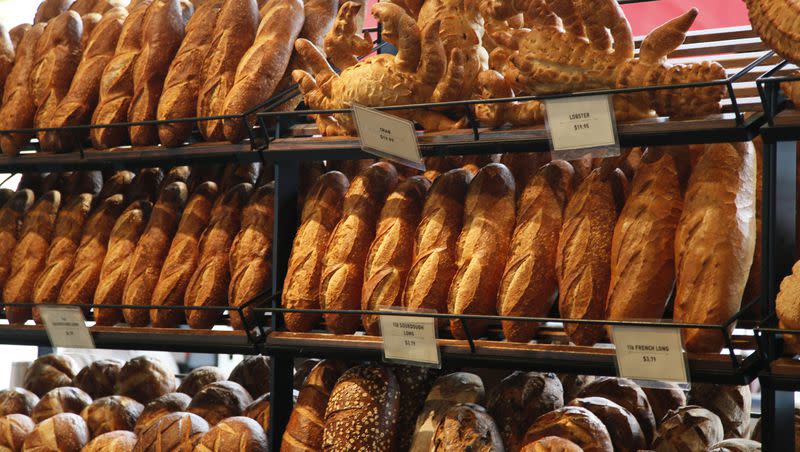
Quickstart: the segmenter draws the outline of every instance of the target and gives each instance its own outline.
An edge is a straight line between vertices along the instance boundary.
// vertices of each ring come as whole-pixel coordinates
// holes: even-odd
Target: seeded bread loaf
[[[21,189],[0,208],[0,293],[1,293],[10,275],[12,267],[12,256],[17,243],[21,236],[23,220],[28,209],[33,205],[34,199],[34,195],[32,191],[28,189]]]
[[[614,450],[608,430],[598,417],[585,408],[570,406],[566,406],[560,409],[552,411],[538,418],[528,429],[525,436],[523,449],[529,444],[546,437],[557,436],[573,442],[587,452],[610,452]]]
[[[95,399],[113,395],[119,373],[124,363],[115,359],[104,359],[93,362],[79,371],[73,380],[72,385],[82,390]]]

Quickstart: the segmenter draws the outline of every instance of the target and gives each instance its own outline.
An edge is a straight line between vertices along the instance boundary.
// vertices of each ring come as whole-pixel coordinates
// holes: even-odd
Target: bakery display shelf
[[[756,79],[759,95],[767,117],[767,124],[760,130],[765,141],[772,143],[783,141],[795,141],[800,139],[800,110],[787,101],[780,88],[781,83],[800,81],[800,75],[796,74],[797,67],[786,60],[782,60]]]

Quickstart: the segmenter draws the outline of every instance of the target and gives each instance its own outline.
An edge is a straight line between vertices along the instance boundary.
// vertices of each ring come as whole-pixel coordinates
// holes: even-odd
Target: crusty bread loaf
[[[574,171],[568,161],[556,160],[540,168],[520,192],[516,224],[511,243],[511,253],[499,286],[497,312],[504,316],[541,317],[548,315],[557,296],[557,280],[555,268],[557,244],[566,204],[572,192]],[[533,338],[538,327],[535,322],[524,322],[502,321],[503,331],[507,341],[528,342]]]
[[[266,393],[257,398],[244,409],[242,415],[252,419],[257,422],[264,432],[270,432],[271,397],[270,393]]]
[[[24,217],[26,213],[33,203],[34,199],[34,195],[31,190],[23,188],[17,191],[14,196],[5,203],[0,209],[0,292],[1,294],[5,284],[11,273],[13,252],[21,235],[21,229]]]
[[[291,309],[320,309],[319,293],[323,259],[332,232],[341,217],[344,196],[349,186],[349,180],[339,171],[331,171],[320,176],[306,198],[303,208],[300,226],[295,237],[284,283],[282,297],[282,306]],[[317,314],[285,313],[284,318],[288,331],[309,331],[319,323],[321,315]]]
[[[448,312],[455,314],[477,314],[490,315],[496,313],[497,295],[505,264],[509,255],[511,238],[515,222],[515,184],[510,172],[503,164],[492,163],[483,167],[471,182],[466,197],[464,211],[464,224],[456,248],[456,262],[457,270],[450,287],[448,295]],[[486,330],[487,321],[468,321],[469,332],[474,337],[480,336]],[[455,338],[466,339],[465,325],[459,320],[451,320],[450,325]]]
[[[750,388],[746,385],[726,385],[707,383],[695,383],[689,392],[688,399],[689,404],[703,407],[715,413],[721,420],[724,431],[724,438],[746,438],[750,427],[750,418],[752,399]]]
[[[652,444],[653,448],[658,451],[706,450],[712,445],[723,439],[723,426],[716,414],[706,409],[697,406],[689,405],[670,412],[661,423],[656,436]]]
[[[397,426],[397,450],[408,451],[416,428],[416,422],[423,409],[427,397],[439,373],[434,369],[409,365],[397,365],[391,367],[397,379],[400,393],[399,400],[399,408]]]
[[[601,397],[615,402],[630,412],[637,419],[645,438],[645,443],[649,445],[653,438],[656,427],[656,422],[647,397],[640,386],[633,381],[625,378],[603,377],[598,377],[582,389],[578,394],[578,398],[595,397]]]
[[[557,436],[547,436],[531,442],[525,445],[519,452],[583,452],[583,449],[571,441]]]
[[[544,166],[552,160],[552,158],[549,152],[531,152],[527,153],[509,153],[501,155],[500,162],[507,166],[514,178],[517,190],[518,210],[522,208],[522,197],[523,192],[529,185],[534,177],[540,170]]]
[[[226,98],[234,83],[238,64],[254,41],[258,27],[259,15],[255,0],[228,0],[222,6],[215,25],[210,48],[202,66],[200,78],[201,82],[197,103],[197,117],[203,117],[221,115],[224,109]],[[223,122],[219,120],[201,122],[197,125],[207,141],[219,141],[224,139]]]
[[[665,382],[651,382],[651,386],[642,387],[653,412],[656,425],[659,425],[668,412],[676,409],[687,404],[687,398],[682,388],[673,383]]]
[[[147,200],[153,204],[156,200],[164,179],[164,172],[159,168],[144,168],[139,171],[126,191],[125,196],[127,202],[133,202],[137,200]]]
[[[166,394],[155,399],[147,404],[137,420],[134,431],[139,437],[151,425],[161,417],[167,414],[186,411],[192,398],[185,394],[175,392]]]
[[[81,452],[132,452],[137,441],[137,437],[134,433],[129,431],[120,430],[106,433],[96,437],[87,444]]]
[[[194,414],[183,412],[176,412],[164,416],[155,421],[151,426],[139,435],[138,441],[134,448],[134,452],[156,452],[161,451],[184,452],[192,452],[201,438],[209,429],[208,423],[200,417]]]
[[[101,268],[98,285],[94,295],[94,303],[98,305],[122,305],[123,292],[126,284],[131,262],[138,240],[145,228],[152,210],[152,204],[148,201],[140,200],[131,203],[116,221],[109,237],[107,249]],[[123,317],[121,310],[114,308],[94,308],[94,319],[98,325],[113,325],[121,321]]]
[[[0,416],[6,416],[12,414],[21,414],[29,417],[33,409],[39,401],[39,397],[31,391],[23,388],[15,387],[16,388],[5,389],[0,391]]]
[[[35,14],[34,20],[34,24],[45,23],[55,18],[64,12],[67,11],[73,0],[43,0],[39,5]]]
[[[11,259],[11,271],[3,289],[3,302],[8,303],[31,303],[34,284],[45,267],[47,250],[50,242],[56,218],[61,202],[61,194],[57,191],[49,191],[39,198],[33,206],[27,211],[22,227],[20,238],[15,247]],[[16,307],[6,306],[6,316],[11,324],[21,324],[30,319],[32,313],[30,307]]]
[[[27,416],[23,414],[11,414],[0,417],[0,449],[6,451],[13,452],[21,450],[25,439],[35,428],[35,423]]]
[[[121,0],[76,0],[69,8],[69,9],[77,12],[82,16],[86,14],[95,13],[103,14],[116,7],[124,7],[125,3]]]
[[[266,433],[256,421],[247,417],[235,416],[226,419],[214,426],[204,434],[195,448],[195,452],[269,452],[269,446]]]
[[[3,26],[0,26],[0,100],[2,99],[2,95],[6,80],[13,68],[15,51],[14,53],[14,44],[12,41],[7,29]]]
[[[753,141],[756,155],[756,205],[755,209],[756,233],[754,257],[748,275],[748,279],[745,289],[742,301],[742,308],[762,296],[762,279],[763,249],[762,244],[763,238],[762,221],[763,199],[762,201],[763,189],[763,150],[764,144],[761,136],[757,136]],[[763,309],[760,303],[756,303],[750,310],[760,319]],[[798,226],[796,223],[796,230]]]
[[[228,379],[241,385],[254,397],[259,397],[268,392],[270,388],[271,366],[269,358],[262,355],[251,355],[245,357],[231,372]]]
[[[53,389],[45,394],[34,408],[31,414],[32,420],[38,424],[47,419],[59,413],[71,413],[80,414],[83,409],[92,403],[91,397],[83,391],[77,388],[66,386]]]
[[[244,387],[232,381],[218,381],[207,385],[194,395],[188,407],[187,411],[202,417],[212,426],[216,425],[224,419],[234,416],[240,416],[246,407],[252,403],[252,397]]]
[[[683,210],[675,238],[675,258],[677,281],[673,315],[676,322],[722,324],[738,311],[755,249],[755,153],[752,143],[742,143],[709,145],[694,167],[688,183]],[[683,329],[684,347],[691,352],[718,352],[723,347],[723,335],[719,330]]]
[[[108,396],[97,399],[83,409],[80,414],[89,428],[92,439],[93,438],[106,433],[119,430],[133,431],[136,422],[143,409],[143,405],[136,401],[128,397],[120,396]]]
[[[261,162],[250,162],[252,163],[236,164],[230,164],[225,166],[219,182],[220,188],[223,192],[228,192],[232,187],[241,183],[248,183],[255,186],[260,175],[261,166]]]
[[[229,254],[234,238],[240,227],[244,207],[252,191],[252,185],[243,183],[233,187],[223,196],[219,197],[212,210],[209,223],[199,242],[199,258],[197,266],[189,282],[184,299],[185,306],[225,306],[227,302],[227,291],[231,279],[229,261]],[[189,310],[186,314],[188,324],[193,328],[211,328],[221,316],[222,311],[196,310]]]
[[[22,451],[44,451],[46,450],[64,452],[79,452],[89,442],[89,432],[85,423],[79,415],[72,413],[60,413],[38,424],[35,428],[27,437],[24,442]]]
[[[103,200],[117,194],[124,194],[132,183],[135,176],[133,172],[125,170],[118,171],[107,177],[105,179],[103,183],[103,187],[96,199]]]
[[[140,356],[127,361],[122,368],[118,377],[115,394],[129,397],[143,404],[147,404],[156,398],[174,391],[177,385],[174,375],[158,360],[144,356]]]
[[[73,171],[60,174],[58,189],[61,193],[65,201],[72,197],[85,193],[96,195],[102,190],[103,182],[103,174],[99,171]]]
[[[439,425],[434,436],[432,452],[453,452],[469,450],[476,450],[491,452],[504,452],[503,442],[495,422],[482,406],[474,404],[458,404],[448,410]]]
[[[101,359],[93,362],[89,365],[80,370],[73,380],[72,385],[82,390],[88,394],[94,399],[113,395],[119,373],[124,363],[115,359]]]
[[[590,411],[594,414],[601,420],[608,430],[615,450],[622,451],[637,451],[646,448],[645,438],[641,428],[637,420],[627,409],[608,399],[601,397],[586,397],[572,400],[568,405],[581,407]]]
[[[209,384],[214,382],[226,380],[226,377],[219,368],[212,366],[203,366],[194,369],[182,379],[180,386],[177,388],[177,392],[183,393],[192,397],[204,387]]]
[[[33,26],[28,23],[22,23],[10,29],[8,32],[14,48],[16,53],[16,51],[25,33]]]
[[[573,442],[587,452],[610,452],[614,450],[608,430],[598,417],[585,408],[570,406],[566,406],[560,409],[552,411],[538,418],[528,429],[525,436],[523,449],[530,443],[549,436],[557,436]]]
[[[96,27],[102,19],[102,15],[99,13],[90,13],[81,15],[81,20],[83,28],[80,43],[82,51],[86,49],[91,35]]]
[[[748,439],[730,438],[719,442],[711,446],[708,450],[710,452],[761,452],[762,446],[760,442]]]
[[[28,368],[25,373],[23,381],[23,387],[40,397],[47,393],[51,390],[60,387],[70,385],[75,373],[75,363],[69,356],[63,355],[48,354],[37,358]]]

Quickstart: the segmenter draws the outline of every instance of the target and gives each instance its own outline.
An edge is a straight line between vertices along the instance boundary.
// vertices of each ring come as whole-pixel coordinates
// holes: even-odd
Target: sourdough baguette
[[[34,192],[28,189],[21,189],[9,200],[0,209],[0,294],[2,294],[3,289],[11,273],[12,267],[12,258],[16,245],[21,237],[23,220],[28,210],[34,203]]]
[[[126,280],[122,301],[122,305],[141,306],[151,305],[152,296],[172,239],[175,233],[188,196],[188,191],[185,184],[181,182],[175,182],[166,186],[161,192],[145,229],[140,237],[135,250],[131,258],[130,267]],[[123,309],[123,315],[127,323],[132,326],[146,326],[150,320],[149,311],[141,309]]]
[[[738,311],[752,261],[755,245],[755,152],[752,143],[745,143],[709,145],[697,161],[688,183],[683,209],[675,237],[675,258],[677,281],[674,309],[675,322],[722,324]],[[723,336],[720,331],[687,329],[683,331],[684,345],[687,351],[716,353],[723,347]]]
[[[511,238],[515,221],[515,186],[513,177],[507,167],[498,163],[492,163],[483,167],[470,183],[466,198],[464,212],[464,225],[458,240],[456,251],[456,265],[458,269],[451,284],[448,295],[448,311],[455,314],[496,314],[497,295],[505,264],[509,256]],[[450,325],[453,336],[464,340],[467,336],[464,326],[460,320],[451,320]],[[476,337],[483,333],[487,325],[487,321],[468,321],[470,334]]]
[[[3,289],[3,302],[8,303],[31,303],[34,283],[44,268],[46,259],[46,252],[48,248],[61,202],[61,194],[57,191],[49,191],[39,198],[33,206],[26,213],[19,240],[14,248],[11,258],[11,271]],[[6,307],[6,317],[11,324],[22,324],[31,318],[31,307]]]
[[[200,77],[201,83],[197,103],[197,117],[205,117],[220,115],[224,109],[226,98],[234,83],[239,62],[254,42],[259,22],[259,13],[255,0],[228,0],[222,6],[215,24],[211,46],[205,59]],[[224,139],[223,122],[219,120],[199,122],[198,127],[207,141],[219,141]]]
[[[319,309],[320,282],[324,255],[332,232],[341,218],[343,200],[349,185],[348,178],[338,171],[331,171],[319,177],[306,198],[301,217],[301,224],[295,237],[284,283],[282,297],[282,306],[291,309]],[[291,313],[287,312],[283,315],[288,331],[302,332],[312,330],[319,322],[321,314]]]
[[[82,16],[86,14],[95,13],[104,14],[116,7],[124,7],[126,2],[119,0],[76,0],[69,8],[69,9],[78,13]]]
[[[22,39],[27,31],[33,26],[28,23],[23,23],[10,29],[8,32],[13,45],[14,50],[16,52]]]
[[[364,266],[371,243],[374,237],[376,224],[382,206],[387,196],[397,184],[397,172],[393,165],[385,162],[379,162],[370,166],[354,179],[348,190],[343,203],[343,213],[341,219],[331,234],[323,261],[323,267],[320,285],[320,304],[323,309],[335,309],[339,310],[358,309],[363,283]],[[357,315],[324,314],[326,328],[336,334],[353,334],[361,322]]]
[[[68,10],[73,0],[43,0],[39,5],[35,14],[34,20],[34,24],[42,23],[46,23]]]
[[[158,105],[157,120],[188,118],[195,116],[197,109],[197,98],[201,83],[199,79],[203,63],[210,47],[214,29],[218,15],[223,4],[223,0],[211,0],[203,3],[189,21],[186,30],[186,34],[177,53],[170,66],[164,81],[164,85]],[[162,145],[169,147],[174,147],[183,144],[191,135],[193,123],[187,122],[163,124],[158,126],[159,137]]]
[[[226,306],[227,291],[230,281],[229,254],[234,238],[240,227],[244,207],[253,189],[251,184],[243,183],[235,186],[218,199],[213,208],[209,224],[201,237],[199,247],[200,251],[198,264],[189,282],[184,299],[185,306]],[[193,328],[210,329],[221,316],[222,311],[190,310],[186,313],[188,324]]]
[[[364,283],[361,296],[361,309],[366,310],[376,310],[384,306],[397,306],[401,304],[403,287],[412,262],[413,243],[410,239],[418,226],[424,201],[430,182],[421,176],[415,176],[399,184],[395,190],[388,197],[381,211],[376,230],[376,236],[369,249],[366,260],[364,272]],[[380,335],[379,316],[363,315],[362,320],[366,334]]]
[[[8,32],[4,26],[0,25],[0,100],[2,99],[2,95],[5,85],[6,80],[13,68],[15,54],[14,45]]]
[[[132,181],[125,193],[126,202],[129,203],[139,200],[147,200],[152,203],[155,202],[164,178],[164,172],[159,168],[145,168],[140,170]]]
[[[104,181],[102,189],[95,199],[102,200],[118,194],[123,195],[130,186],[135,176],[132,172],[124,170],[123,171],[119,171],[108,177]]]
[[[505,316],[544,317],[549,313],[557,295],[558,282],[555,271],[556,251],[566,203],[572,192],[574,171],[568,161],[556,160],[542,167],[520,192],[516,225],[511,243],[511,252],[500,285],[498,296],[498,314]],[[534,322],[502,321],[503,332],[507,340],[517,342],[529,342],[535,334],[539,325]]]
[[[102,19],[102,15],[98,13],[90,13],[81,15],[81,20],[83,28],[81,36],[80,45],[82,52],[86,49],[91,35],[96,27]]]
[[[187,204],[161,270],[160,276],[153,292],[152,301],[152,306],[183,306],[184,296],[190,279],[195,270],[199,256],[199,244],[200,238],[209,221],[212,207],[218,195],[217,185],[213,182],[205,182],[196,189]],[[184,311],[178,310],[151,310],[150,319],[154,327],[177,327],[185,318]]]
[[[140,200],[132,202],[116,221],[110,235],[106,254],[102,264],[99,282],[94,297],[94,303],[100,305],[121,305],[123,292],[125,287],[132,257],[140,237],[149,219],[153,206],[151,202],[146,200]],[[110,326],[122,321],[123,317],[121,310],[114,308],[95,308],[94,313],[95,322],[99,325]]]

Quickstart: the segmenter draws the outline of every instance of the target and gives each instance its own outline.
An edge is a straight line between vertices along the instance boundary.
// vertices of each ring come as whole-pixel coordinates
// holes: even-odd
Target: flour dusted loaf
[[[0,391],[0,416],[6,416],[10,414],[21,414],[29,417],[33,409],[39,401],[39,397],[35,394],[28,390],[23,388],[16,387]]]
[[[663,420],[659,427],[652,446],[657,452],[677,452],[687,450],[704,450],[723,439],[723,426],[717,415],[706,409],[697,406],[689,405],[670,412]]]
[[[174,375],[157,360],[144,356],[139,356],[126,362],[119,374],[115,392],[119,395],[127,396],[142,404],[146,404],[160,396],[175,391],[176,383]]]
[[[22,450],[25,451],[32,451],[49,450],[63,452],[79,452],[89,442],[89,432],[85,423],[79,415],[72,413],[60,413],[38,424],[32,432],[25,439]]]
[[[224,419],[234,416],[240,416],[248,405],[253,401],[251,395],[240,384],[230,381],[218,381],[207,385],[194,395],[191,402],[188,407],[187,411],[202,417],[212,426],[216,425]]]
[[[21,237],[23,220],[28,209],[33,205],[34,199],[34,192],[29,189],[21,188],[13,196],[0,207],[0,293],[1,293],[10,275],[12,267],[12,258],[16,245]]]
[[[269,447],[267,437],[265,432],[257,422],[247,417],[236,416],[227,418],[211,428],[201,438],[195,449],[195,452],[269,452]]]
[[[32,392],[38,396],[42,397],[51,390],[60,387],[70,385],[75,374],[76,363],[69,356],[49,354],[37,358],[28,368],[25,373],[23,380],[23,388]]]
[[[71,413],[80,414],[85,407],[92,403],[91,397],[80,389],[66,386],[54,389],[45,394],[34,408],[30,416],[37,424],[59,413]]]
[[[27,416],[23,414],[11,414],[0,417],[0,449],[6,451],[13,452],[21,450],[25,439],[35,428],[35,423]]]
[[[207,385],[216,382],[226,380],[226,377],[219,368],[212,366],[203,366],[194,369],[182,379],[180,386],[177,388],[177,392],[183,393],[192,397]]]
[[[14,65],[5,82],[0,111],[0,129],[5,130],[21,128],[28,128],[33,126],[36,109],[34,102],[29,78],[37,57],[36,47],[45,29],[45,24],[37,24],[25,31],[21,41],[15,48],[15,56]],[[5,155],[17,155],[23,146],[32,135],[20,133],[0,135],[0,148]]]
[[[137,441],[137,437],[133,432],[121,430],[106,433],[96,437],[87,444],[81,452],[132,452]]]
[[[166,414],[154,422],[151,426],[141,433],[133,450],[137,452],[157,452],[161,451],[184,452],[192,452],[201,438],[209,429],[208,423],[200,417],[194,414],[183,412]]]
[[[584,408],[571,406],[566,406],[560,409],[555,410],[540,417],[530,426],[526,433],[524,441],[525,445],[549,436],[557,436],[573,442],[587,452],[612,452],[613,448],[609,432],[601,420],[590,411]]]
[[[160,418],[167,414],[179,412],[185,412],[188,406],[191,401],[191,397],[182,393],[172,392],[156,398],[147,404],[138,418],[135,426],[134,431],[137,436],[141,436],[144,431]]]
[[[633,381],[625,378],[599,377],[585,386],[578,394],[578,398],[595,397],[603,397],[618,404],[630,412],[637,419],[645,438],[646,444],[651,443],[656,427],[656,422],[646,395],[640,386]]]
[[[97,399],[83,409],[80,414],[86,423],[90,431],[92,439],[106,433],[120,430],[133,431],[137,421],[143,409],[143,405],[130,398],[122,396],[108,396]]]
[[[434,446],[432,450],[436,452],[453,452],[469,450],[492,452],[504,452],[502,439],[493,419],[482,406],[471,404],[458,404],[448,410],[439,425],[434,436]]]
[[[82,390],[88,394],[94,399],[113,395],[118,377],[124,363],[115,359],[101,359],[93,362],[89,365],[80,370],[73,380],[72,385]]]

